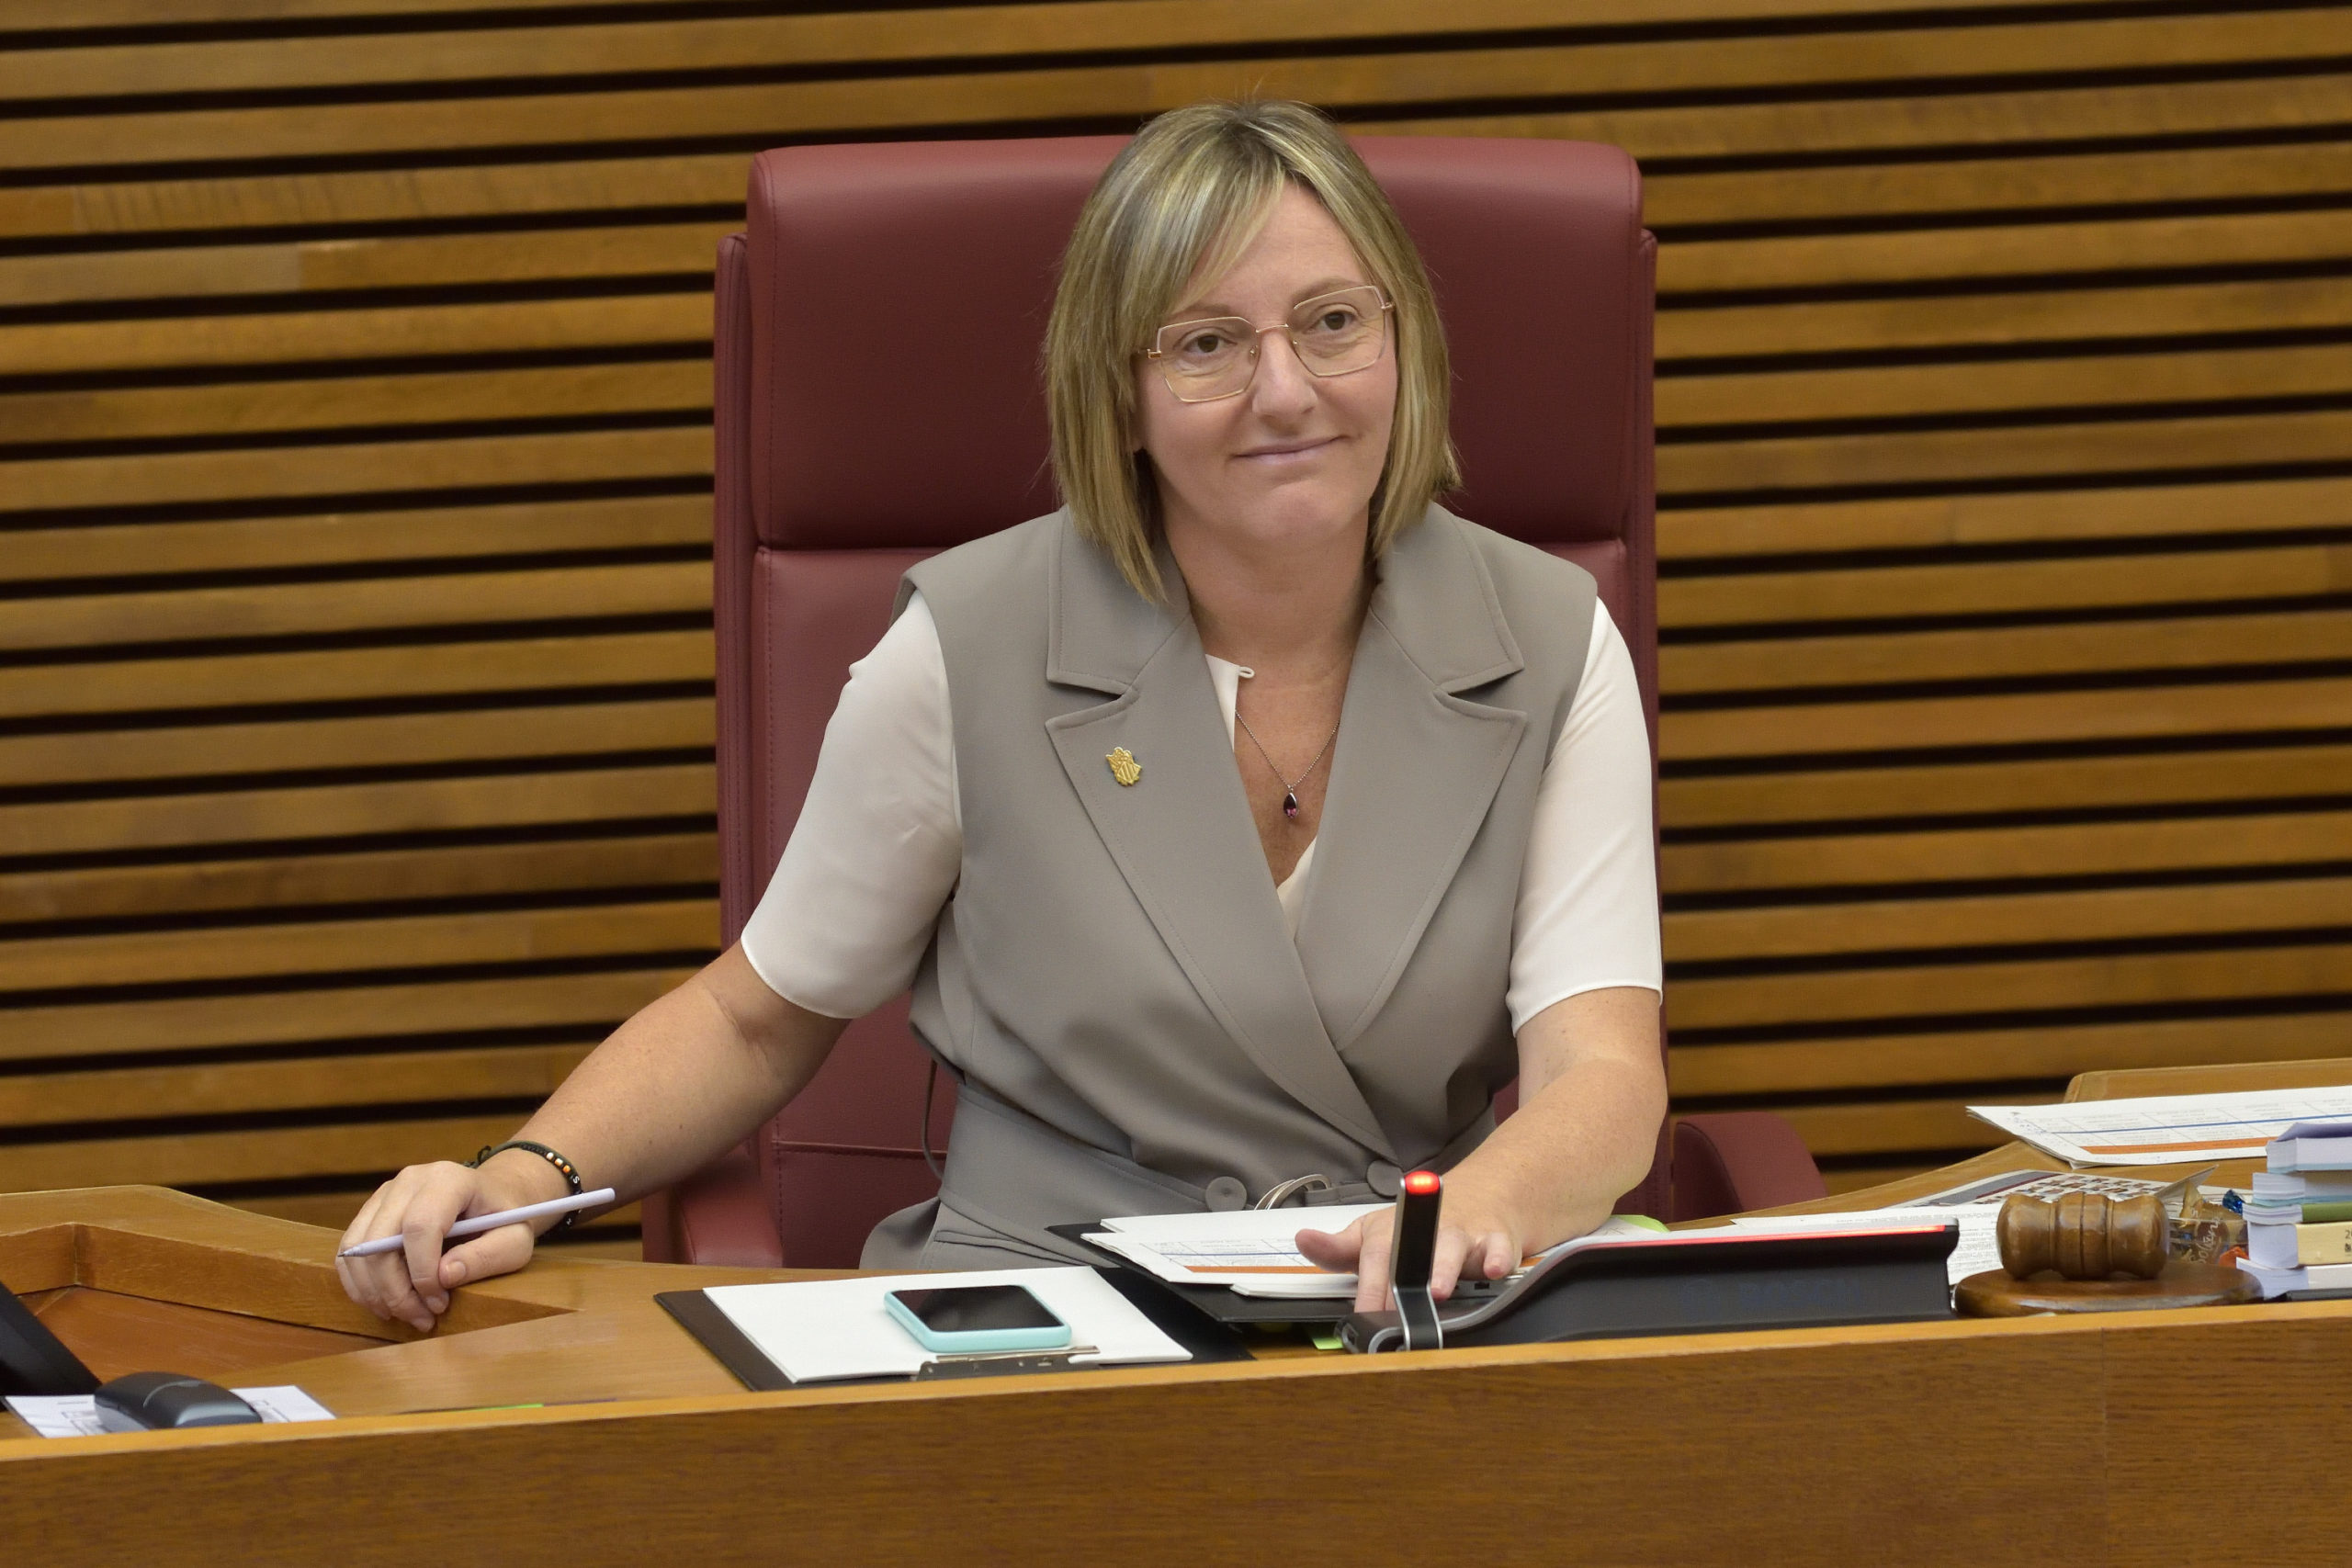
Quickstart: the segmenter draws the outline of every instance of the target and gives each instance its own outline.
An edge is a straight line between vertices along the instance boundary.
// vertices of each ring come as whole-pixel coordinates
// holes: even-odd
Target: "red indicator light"
[[[1438,1192],[1441,1186],[1440,1178],[1433,1172],[1426,1170],[1417,1170],[1406,1176],[1402,1180],[1405,1190],[1417,1196],[1425,1196]]]

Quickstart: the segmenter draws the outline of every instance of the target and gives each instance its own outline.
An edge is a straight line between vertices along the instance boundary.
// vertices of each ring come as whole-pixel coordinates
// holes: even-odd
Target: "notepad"
[[[793,1383],[866,1377],[912,1377],[938,1354],[918,1344],[888,1312],[883,1299],[889,1291],[1012,1284],[1024,1287],[1071,1326],[1074,1366],[1186,1361],[1193,1356],[1090,1268],[1067,1267],[862,1277],[825,1280],[709,1287],[702,1294]]]
[[[2028,1106],[1969,1106],[1968,1113],[2047,1153],[2078,1166],[2175,1164],[2264,1156],[2267,1146],[2297,1122],[2352,1116],[2352,1086],[2330,1087],[2144,1098]]]

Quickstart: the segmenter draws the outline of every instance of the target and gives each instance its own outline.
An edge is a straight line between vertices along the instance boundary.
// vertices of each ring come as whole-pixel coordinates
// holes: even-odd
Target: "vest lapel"
[[[1363,1031],[1393,989],[1487,814],[1528,724],[1525,713],[1473,703],[1454,694],[1498,680],[1524,667],[1485,566],[1450,513],[1433,506],[1422,524],[1406,531],[1386,553],[1351,669],[1297,945],[1322,1020],[1336,1048],[1343,1050]]]
[[[1057,536],[1047,678],[1059,684],[1102,692],[1114,699],[1054,718],[1046,727],[1069,778],[1124,878],[1217,1022],[1274,1083],[1317,1116],[1391,1161],[1396,1155],[1329,1037],[1276,901],[1174,562],[1163,557],[1162,572],[1177,603],[1146,611],[1103,553],[1086,545],[1065,526]],[[1123,747],[1143,771],[1132,787],[1119,784],[1107,759]]]

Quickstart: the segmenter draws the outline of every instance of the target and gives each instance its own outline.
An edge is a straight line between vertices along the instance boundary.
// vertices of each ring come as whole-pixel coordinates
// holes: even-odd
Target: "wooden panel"
[[[938,42],[928,33],[922,53],[944,55],[996,48],[1026,50],[1042,42],[1092,48],[1190,42],[1204,29],[1225,39],[1326,38],[1408,30],[1519,28],[1559,22],[1558,7],[1543,0],[1453,0],[1441,6],[1425,0],[1365,0],[1337,16],[1316,0],[1079,0],[1075,3],[997,6],[936,23]],[[335,17],[416,16],[481,9],[479,0],[17,0],[10,16],[11,27],[85,28],[209,21],[263,21]],[[1582,0],[1574,19],[1588,25],[1777,17],[1785,9],[1783,0]],[[1939,0],[1810,0],[1809,15],[1865,17],[1945,8]],[[861,17],[820,18],[831,28],[817,37],[845,36],[869,51],[886,48]],[[503,13],[577,7],[580,0],[501,0]],[[2041,6],[2048,0],[1978,0],[1982,8]],[[635,9],[696,6],[700,0],[638,0]],[[844,58],[866,57],[845,42]]]
[[[0,558],[0,581],[60,581],[84,577],[120,577],[130,562],[139,575],[234,571],[260,561],[283,569],[375,562],[669,547],[707,543],[710,528],[708,498],[690,495],[514,502],[500,505],[402,509],[391,517],[371,512],[162,524],[106,524],[14,530]],[[101,417],[111,398],[92,400]],[[634,367],[632,370],[656,374],[660,367]]]
[[[1665,918],[1665,956],[1674,964],[1951,948],[1981,949],[2324,928],[2352,929],[2352,879],[2323,878],[2164,887],[2127,887],[2079,892],[1882,900],[1763,908],[1682,909]]]
[[[492,978],[445,977],[411,983],[175,998],[40,1005],[13,1010],[0,1039],[0,1061],[35,1060],[95,1055],[146,1055],[193,1048],[245,1047],[331,1041],[372,1040],[411,1041],[424,1034],[471,1034],[502,1030],[610,1028],[688,976],[695,966],[670,964],[558,975]]]
[[[348,1418],[329,1441],[300,1434],[167,1435],[133,1445],[11,1444],[23,1483],[6,1493],[6,1527],[27,1540],[62,1535],[85,1518],[93,1555],[172,1567],[203,1559],[146,1512],[107,1506],[141,1484],[181,1513],[330,1515],[371,1476],[385,1505],[379,1528],[348,1533],[352,1568],[408,1562],[455,1518],[514,1511],[514,1540],[529,1557],[600,1568],[632,1561],[632,1522],[659,1514],[677,1473],[721,1468],[742,1484],[682,1516],[666,1540],[674,1554],[716,1567],[763,1562],[776,1497],[793,1498],[796,1535],[808,1555],[887,1563],[1083,1557],[1093,1540],[1122,1559],[1290,1557],[1319,1549],[1377,1559],[1396,1532],[1389,1517],[1368,1518],[1355,1497],[1392,1470],[1395,1517],[1464,1508],[1464,1548],[1500,1564],[1780,1560],[1781,1543],[1803,1540],[1815,1561],[1965,1564],[2024,1532],[2134,1563],[2153,1554],[2103,1551],[2108,1540],[2222,1542],[2236,1527],[2180,1508],[2181,1527],[2151,1536],[2137,1522],[2171,1482],[2152,1457],[2284,1422],[2295,1443],[2321,1443],[2344,1396],[2345,1314],[2326,1303],[2123,1324],[1916,1325],[1457,1352],[1427,1367],[1303,1358],[1285,1365],[1113,1370],[1084,1382],[804,1391],[747,1400],[644,1299],[656,1280],[686,1288],[754,1277],[742,1271],[663,1272],[554,1258],[523,1279],[469,1289],[442,1334],[284,1369]],[[202,1213],[153,1239],[116,1221],[108,1268],[202,1283],[209,1303],[351,1328],[315,1236],[262,1221],[188,1245]],[[1310,1486],[1250,1490],[1204,1517],[1193,1476],[1169,1477],[1168,1454],[1218,1445],[1237,1468],[1263,1474],[1350,1422],[1408,1439],[1317,1460]],[[2214,1397],[2135,1398],[2132,1433],[2108,1416],[2109,1365],[2127,1359],[2137,1388],[2191,1359],[2240,1385],[2269,1365],[2311,1367],[2254,1421]],[[2048,1485],[2047,1450],[2095,1455],[2129,1441],[2136,1469],[2131,1491]],[[1080,1469],[1125,1501],[1116,1518],[1069,1521],[1052,1501]],[[2280,1490],[2264,1544],[2304,1540],[2326,1505]],[[1623,1435],[1566,1474],[1547,1437],[1614,1425]],[[1492,1454],[1455,1463],[1439,1439],[1449,1420],[1493,1434]],[[893,1468],[914,1461],[942,1472],[929,1508],[910,1510]],[[570,1495],[545,1483],[515,1496],[532,1453],[562,1452]],[[1549,1520],[1560,1540],[1532,1543],[1499,1520],[1512,1498]],[[981,1483],[944,1455],[1035,1455]],[[493,1343],[534,1353],[469,1355],[463,1332],[486,1321],[505,1325]],[[302,1560],[270,1541],[255,1558],[271,1568]],[[1695,1479],[1721,1504],[1677,1506]],[[1930,1428],[1937,1445],[1889,1441],[1885,1434]],[[230,1280],[259,1276],[273,1289],[231,1293]],[[60,1195],[37,1206],[41,1221],[78,1197]],[[2029,1440],[2019,1441],[2018,1410],[2036,1412]]]
[[[1657,387],[1659,428],[1871,419],[1896,407],[1912,415],[1978,414],[2151,403],[2171,404],[2335,394],[2352,390],[2352,374],[2341,347],[2271,348],[2176,354],[2137,354],[2035,360],[1668,378]],[[2103,468],[2126,468],[2133,433],[2079,430],[2056,437],[2078,449],[2095,445]],[[1990,455],[1985,472],[2032,472],[2030,446]],[[1972,437],[1979,446],[2019,439],[2019,432],[2007,430]],[[2238,428],[2245,422],[2224,422],[2206,429]],[[1707,454],[1716,467],[1725,460],[1720,450]],[[1682,488],[1703,488],[1685,473]],[[1694,458],[1685,452],[1675,460],[1687,468]],[[2178,458],[2150,467],[2181,466]]]
[[[2154,1020],[2019,1029],[1991,1029],[1739,1044],[1678,1045],[1671,1054],[1675,1094],[1702,1100],[1757,1093],[1839,1090],[1860,1088],[2011,1079],[2063,1080],[2075,1074],[2117,1067],[2305,1059],[2342,1046],[2352,1012]]]
[[[196,385],[0,394],[0,430],[11,443],[110,441],[223,434],[244,436],[356,427],[625,414],[707,413],[711,402],[711,378],[707,360],[696,359],[519,369],[277,379]]]
[[[2060,505],[2047,493],[1965,493],[1902,499],[1677,508],[1659,519],[1660,559],[1670,562],[1856,550],[1934,550],[1952,547],[2345,529],[2352,526],[2352,479],[2323,479],[2128,486],[2069,492]]]
[[[237,231],[611,210],[616,209],[698,207],[741,209],[749,172],[748,152],[689,156],[521,163],[334,173],[162,178],[0,189],[0,234],[17,237]]]
[[[2352,6],[2064,7],[2030,0],[1126,0],[820,10],[555,0],[18,0],[0,37],[0,1142],[24,1168],[106,1149],[252,1201],[343,1213],[425,1119],[526,1105],[571,1056],[712,943],[708,565],[710,247],[738,222],[751,151],[783,141],[1104,130],[1209,92],[1303,93],[1365,131],[1611,140],[1640,156],[1660,251],[1662,823],[1677,1094],[1686,1105],[1787,1107],[1849,1186],[1984,1142],[1960,1103],[2044,1094],[2074,1070],[2335,1050],[2352,849]]]
[[[1826,1190],[1832,1196],[1857,1191],[1928,1174],[1937,1167],[1910,1162],[1893,1164],[1855,1164],[1844,1161],[1825,1164],[1822,1174]]]
[[[1994,74],[2264,62],[2352,52],[2352,19],[2326,11],[1882,30],[1796,37],[1757,36],[1730,50],[1713,39],[1256,60],[1249,62],[1191,62],[673,88],[310,105],[297,115],[275,108],[226,108],[0,120],[0,158],[26,169],[134,164],[160,146],[200,144],[229,160],[684,137],[765,136],[948,126],[987,119],[1080,118],[1147,111],[1250,90],[1343,107],[1594,92],[1657,93],[1847,84],[1933,83]]]
[[[503,964],[716,949],[717,914],[709,900],[697,900],[364,919],[0,941],[0,991],[121,986]]]
[[[38,254],[0,257],[0,306],[253,294],[270,295],[570,279],[706,275],[718,237],[741,228],[740,218],[715,220],[585,226],[511,233],[370,237],[126,251],[77,256]],[[2352,217],[2327,210],[1987,226],[1964,230],[1690,242],[1661,254],[1659,288],[1676,303],[1707,292],[2089,273],[2118,269],[2264,265],[2337,259],[2352,251]]]
[[[624,295],[598,299],[517,299],[488,304],[410,304],[335,310],[306,310],[192,318],[150,318],[0,326],[0,360],[17,374],[311,364],[337,360],[707,344],[711,329],[709,295],[705,290],[677,294]]]
[[[223,1382],[243,1369],[375,1347],[383,1342],[365,1337],[82,1287],[72,1287],[56,1293],[41,1314],[42,1322],[102,1381],[168,1362],[175,1372]]]
[[[709,567],[699,561],[450,575],[232,588],[179,588],[157,592],[31,599],[11,604],[0,620],[0,649],[25,649],[248,638],[413,626],[468,626],[574,618],[708,612]]]
[[[315,1126],[20,1144],[0,1146],[0,1190],[21,1190],[125,1182],[178,1187],[265,1179],[326,1177],[391,1170],[407,1164],[445,1157],[452,1150],[471,1150],[506,1136],[516,1121],[512,1114],[433,1119],[407,1122],[328,1123]]]
[[[1648,160],[1981,144],[2341,125],[2352,78],[2319,75],[1901,98],[1862,98],[1438,119],[1362,118],[1368,130],[1418,133],[1562,136],[1622,143]],[[690,206],[741,206],[748,155],[729,154],[510,163],[447,167],[97,182],[0,190],[0,234],[41,235],[243,229]],[[2304,148],[2228,148],[2013,158],[1989,169],[1966,164],[1775,170],[1770,175],[1655,174],[1646,184],[1653,221],[1689,224],[1869,212],[2056,209],[2121,199],[2167,201],[2343,191],[2352,186],[2340,150]]]
[[[351,852],[0,873],[0,925],[143,917],[202,910],[264,909],[478,897],[619,887],[703,887],[717,882],[717,840],[707,832],[639,837],[424,847]]]
[[[1351,117],[1351,123],[1388,134],[1482,135],[1597,141],[1626,146],[1645,161],[1777,157],[1798,153],[1897,152],[1917,147],[1945,149],[2281,130],[2344,123],[2352,97],[2352,77],[2315,73],[2247,79],[2132,81],[1887,97],[1877,94],[1745,103],[1598,107],[1564,111],[1398,118],[1371,112]]]
[[[1668,369],[1678,360],[1911,349],[2010,346],[2053,341],[2141,340],[2157,327],[2163,335],[2341,328],[2352,321],[2352,278],[2290,277],[2250,282],[2204,283],[2003,294],[1998,310],[1969,308],[1970,298],[1899,298],[1687,309],[1660,315],[1656,351]],[[2352,155],[2346,155],[2346,184],[2352,184]]]
[[[1186,47],[1206,33],[1226,43],[1317,42],[1402,33],[1505,31],[1548,27],[1772,16],[1779,6],[1713,0],[1637,5],[1630,0],[1584,0],[1571,16],[1541,0],[1484,0],[1468,6],[1430,0],[1363,0],[1340,13],[1308,0],[998,6],[940,10],[916,29],[886,14],[674,20],[548,28],[480,28],[459,38],[423,31],[355,41],[341,37],[54,49],[0,74],[0,100],[130,96],[184,91],[196,82],[215,92],[365,84],[513,80],[548,76],[978,57]],[[1820,14],[1894,13],[1927,8],[1925,0],[1847,0],[1811,7]],[[270,6],[269,17],[357,12],[362,7]],[[365,6],[378,14],[460,8],[410,2]],[[189,21],[187,14],[150,13],[147,20]]]
[[[559,707],[342,718],[271,723],[227,723],[158,729],[83,730],[0,738],[0,774],[20,784],[115,782],[180,777],[234,777],[276,772],[469,763],[495,760],[593,755],[616,750],[707,750],[712,743],[710,703],[706,699],[588,704]]]
[[[718,238],[741,229],[741,220],[566,228],[556,231],[300,241],[107,253],[94,256],[25,255],[0,257],[0,306],[253,294],[267,295],[708,273]]]
[[[1671,761],[1742,757],[2001,745],[2092,739],[2122,739],[2339,729],[2352,698],[2352,678],[2243,684],[2228,683],[1972,697],[1926,698],[1669,713],[1661,721],[1659,755]]]
[[[345,495],[359,491],[450,491],[509,484],[591,484],[657,479],[702,480],[711,468],[707,433],[691,429],[603,432],[283,449],[261,453],[179,453],[130,459],[96,457],[31,460],[11,466],[11,500],[30,510]]]
[[[187,795],[0,805],[0,856],[71,854],[107,850],[158,850],[223,844],[561,826],[611,820],[709,816],[715,809],[715,781],[708,763],[695,763],[359,784],[230,790]]]
[[[2122,152],[2071,152],[1952,162],[1778,170],[1768,178],[1747,173],[1667,175],[1646,185],[1645,216],[1656,225],[1690,226],[1857,218],[1899,219],[1973,213],[2010,216],[2025,211],[2342,195],[2352,188],[2352,143],[2301,142],[2290,146],[2236,146]]]
[[[2210,469],[2236,461],[2254,466],[2329,462],[2352,446],[2352,412],[2329,412],[2086,424],[2039,424],[2034,427],[1661,445],[1657,466],[1660,494],[1820,490],[1842,483],[1862,486],[2125,473],[2137,477],[2166,468]]]
[[[709,681],[714,651],[707,631],[593,635],[300,652],[121,660],[97,663],[0,666],[0,716],[14,717],[211,707]]]
[[[1677,644],[1661,650],[1661,680],[1679,693],[1692,695],[1711,693],[2028,677],[2114,671],[2184,669],[2352,660],[2352,611],[2326,610],[2295,614],[2275,612],[2150,621],[2075,623],[2044,626],[2007,626],[1937,632]]]
[[[1661,784],[1663,818],[1676,827],[1695,829],[1746,825],[1824,823],[1909,817],[1939,818],[2114,807],[2179,807],[2212,803],[2344,795],[2352,772],[2352,746],[2317,744],[2052,760],[1951,762],[1898,767],[1865,767],[1673,778]]]
[[[1671,894],[2102,875],[2169,870],[2252,868],[2352,860],[2352,811],[2319,812],[1781,838],[1668,844],[1661,858],[1661,886]]]
[[[1683,979],[1676,987],[1673,1001],[1676,1028],[1686,1031],[2036,1011],[2321,998],[2352,1001],[2352,946],[2321,942],[2302,946],[2184,953],[2167,952],[1946,965],[1911,965],[1852,971]]]
[[[2352,545],[2328,544],[2178,553],[1739,574],[1666,580],[1659,587],[1660,624],[1669,630],[1747,624],[2056,611],[2321,595],[2352,587]]]
[[[1993,1147],[2008,1140],[2004,1134],[1967,1115],[1961,1102],[1953,1100],[1903,1100],[1887,1102],[1787,1107],[1782,1112],[1804,1136],[1808,1145],[1823,1156],[1877,1156],[1914,1149],[1939,1149],[1956,1153]],[[1990,1097],[1976,1103],[2002,1103],[2002,1099]]]
[[[1705,292],[1918,283],[1922,280],[2030,277],[2187,266],[2246,265],[2340,259],[2352,254],[2352,213],[2325,210],[2008,225],[1879,233],[1792,236],[1677,243],[1661,251],[1658,288],[1679,306]]]
[[[390,1104],[510,1099],[537,1100],[554,1089],[585,1055],[591,1043],[94,1070],[0,1077],[0,1114],[12,1125],[29,1126]]]

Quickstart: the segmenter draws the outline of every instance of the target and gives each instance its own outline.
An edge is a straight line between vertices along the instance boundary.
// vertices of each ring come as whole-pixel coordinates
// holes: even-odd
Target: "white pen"
[[[460,1220],[448,1230],[445,1240],[455,1240],[477,1235],[509,1224],[525,1222],[542,1216],[559,1214],[614,1201],[616,1195],[615,1190],[606,1188],[563,1198]],[[370,1257],[399,1250],[405,1245],[403,1237],[396,1234],[339,1251],[337,1258]]]

